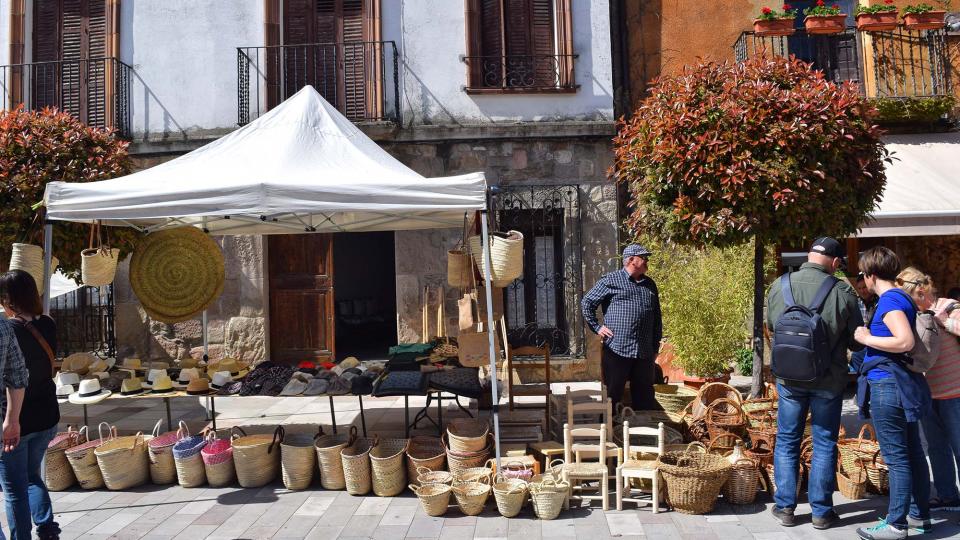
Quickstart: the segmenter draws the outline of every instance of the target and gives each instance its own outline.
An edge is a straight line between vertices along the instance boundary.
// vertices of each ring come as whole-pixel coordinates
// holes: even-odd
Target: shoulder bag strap
[[[835,286],[840,281],[835,277],[829,274],[819,288],[809,308],[815,312],[819,313],[823,307],[827,297]]]
[[[796,303],[792,291],[790,276],[793,273],[786,273],[780,277],[780,283],[783,299],[785,304],[785,308],[793,307]]]
[[[20,321],[23,325],[33,336],[47,355],[49,359],[51,368],[51,376],[55,375],[56,370],[55,367],[55,354],[46,339],[42,335],[40,331],[33,325],[31,321],[28,321],[18,316],[16,319]]]

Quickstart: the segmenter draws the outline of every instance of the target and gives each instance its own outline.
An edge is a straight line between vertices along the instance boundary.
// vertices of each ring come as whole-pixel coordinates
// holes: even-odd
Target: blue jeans
[[[960,492],[957,487],[958,473],[957,464],[960,464],[960,398],[951,399],[933,399],[934,414],[922,419],[921,423],[927,442],[927,450],[933,472],[934,483],[938,498],[944,501],[955,501],[960,500]]]
[[[921,442],[919,422],[907,422],[894,378],[875,381],[869,381],[870,389],[870,410],[881,454],[889,470],[890,497],[888,507],[887,522],[900,528],[907,527],[907,515],[920,519],[930,519],[929,502],[930,492],[929,471]]]
[[[776,487],[774,499],[776,506],[782,509],[795,509],[797,505],[797,487],[801,444],[808,412],[812,413],[813,437],[813,459],[808,489],[808,497],[814,517],[822,517],[833,509],[832,495],[835,488],[836,447],[842,412],[842,393],[835,393],[825,390],[810,390],[778,384],[778,429],[774,454],[775,483]]]
[[[32,521],[37,524],[37,533],[42,538],[48,535],[60,533],[59,527],[54,519],[50,497],[44,482],[41,468],[48,445],[57,432],[57,426],[47,430],[26,435],[22,437],[19,444],[13,451],[0,453],[0,482],[2,486],[9,529],[12,540],[31,539]]]

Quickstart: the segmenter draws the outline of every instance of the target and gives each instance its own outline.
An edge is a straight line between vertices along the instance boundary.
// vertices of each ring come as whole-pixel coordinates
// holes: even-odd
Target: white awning
[[[102,219],[105,225],[134,226],[148,230],[189,225],[204,227],[212,234],[261,234],[390,230],[462,227],[464,212],[486,208],[486,184],[483,172],[444,178],[424,178],[388,154],[320,96],[309,85],[262,117],[218,140],[169,162],[121,178],[89,183],[48,183],[44,198],[48,219],[89,222]]]
[[[944,133],[940,134],[898,135],[884,137],[885,145],[893,154],[894,162],[886,166],[887,184],[879,208],[873,215],[873,220],[864,227],[858,237],[915,236],[960,234],[960,133]]]

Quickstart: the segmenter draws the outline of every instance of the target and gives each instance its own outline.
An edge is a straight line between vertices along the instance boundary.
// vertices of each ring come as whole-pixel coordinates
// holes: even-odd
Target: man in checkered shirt
[[[656,283],[646,275],[650,253],[645,247],[632,243],[623,250],[623,268],[603,276],[582,300],[582,310],[585,321],[593,332],[600,336],[603,341],[603,348],[601,364],[603,382],[615,407],[622,399],[626,382],[630,381],[633,408],[639,410],[657,410],[653,388],[655,373],[655,361],[662,337],[662,316]],[[598,321],[596,310],[602,308],[604,319],[602,326]]]
[[[28,383],[29,373],[26,367],[25,361],[16,339],[12,326],[7,319],[0,317],[0,374],[2,374],[2,391],[0,391],[0,412],[3,416],[2,451],[12,451],[20,443],[20,414],[26,387]]]

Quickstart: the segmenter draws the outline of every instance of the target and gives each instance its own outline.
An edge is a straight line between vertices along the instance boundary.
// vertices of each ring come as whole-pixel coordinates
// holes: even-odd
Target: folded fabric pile
[[[260,364],[244,378],[240,392],[240,396],[252,396],[256,395],[271,396],[278,396],[292,376],[294,372],[294,367],[287,365],[283,365],[270,361],[265,361]]]

